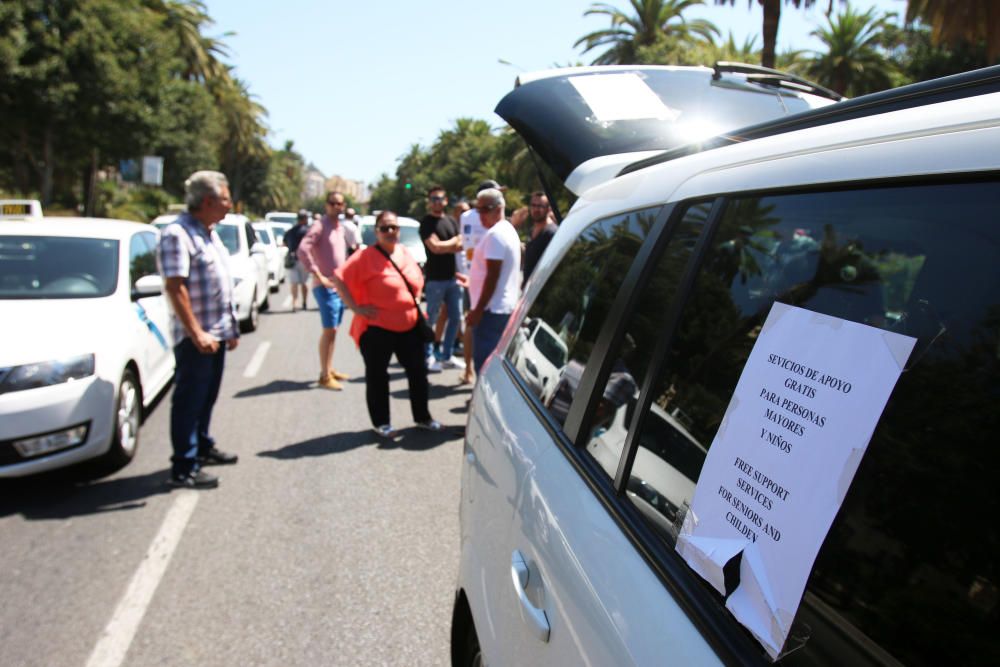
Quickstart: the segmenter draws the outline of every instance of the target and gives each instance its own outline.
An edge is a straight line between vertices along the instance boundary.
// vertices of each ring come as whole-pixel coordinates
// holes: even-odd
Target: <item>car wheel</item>
[[[104,457],[104,461],[111,467],[119,468],[130,462],[134,457],[139,444],[139,430],[142,408],[141,390],[135,373],[130,369],[126,369],[122,375],[117,394],[117,402],[115,408],[114,429],[109,450]]]
[[[240,323],[240,328],[242,332],[251,332],[256,330],[259,322],[259,309],[257,303],[256,291],[255,289],[250,302],[250,307],[248,317]]]
[[[277,291],[272,289],[265,290],[265,296],[260,308],[261,311],[264,312],[268,311],[270,307],[269,299],[271,291]]]
[[[453,613],[451,635],[451,660],[453,667],[482,667],[483,661],[480,645],[470,610],[464,596],[460,595],[457,599]]]

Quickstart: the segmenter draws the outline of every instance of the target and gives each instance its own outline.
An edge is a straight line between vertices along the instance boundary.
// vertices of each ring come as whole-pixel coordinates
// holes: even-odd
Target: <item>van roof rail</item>
[[[808,128],[911,108],[976,96],[1000,91],[1000,65],[980,69],[874,93],[732,131],[697,144],[689,144],[627,165],[617,175],[623,175],[682,157],[721,147]]]
[[[725,61],[717,61],[714,65],[713,80],[720,80],[723,72],[746,74],[746,80],[766,85],[781,87],[788,87],[798,91],[806,92],[837,101],[845,100],[844,96],[830,89],[796,75],[758,65]]]

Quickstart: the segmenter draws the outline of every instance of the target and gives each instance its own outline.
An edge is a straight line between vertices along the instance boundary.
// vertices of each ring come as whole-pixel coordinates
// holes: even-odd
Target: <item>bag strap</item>
[[[415,292],[403,273],[393,260],[391,256],[380,246],[377,243],[373,246],[389,261],[399,274],[403,280],[414,302],[415,307],[417,308],[418,312],[422,314],[419,304],[416,299]]]

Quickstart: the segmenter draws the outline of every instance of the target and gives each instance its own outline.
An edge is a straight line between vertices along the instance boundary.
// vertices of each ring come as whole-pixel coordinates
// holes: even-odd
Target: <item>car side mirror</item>
[[[161,295],[163,292],[163,280],[160,275],[152,274],[138,278],[134,284],[131,293],[131,299],[135,301],[142,298]]]

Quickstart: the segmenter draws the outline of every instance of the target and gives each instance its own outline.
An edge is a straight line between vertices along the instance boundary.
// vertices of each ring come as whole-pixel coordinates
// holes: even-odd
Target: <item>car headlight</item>
[[[22,365],[11,367],[4,372],[0,368],[0,394],[59,384],[93,375],[95,370],[95,355],[91,353],[59,360],[55,360]]]

